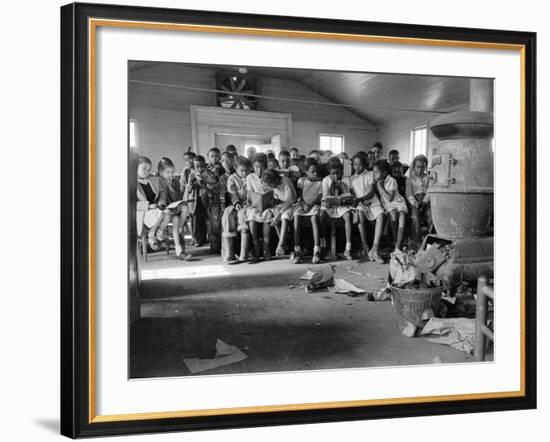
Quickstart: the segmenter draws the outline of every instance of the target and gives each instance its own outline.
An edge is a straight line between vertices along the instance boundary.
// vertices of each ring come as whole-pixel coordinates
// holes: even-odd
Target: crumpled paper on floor
[[[333,266],[329,265],[318,270],[314,272],[309,270],[299,279],[307,281],[305,288],[306,293],[309,293],[315,290],[334,286],[334,275],[335,271]]]
[[[335,293],[344,294],[357,295],[366,293],[366,291],[357,287],[343,279],[336,278],[334,281],[335,289]]]
[[[190,358],[181,358],[192,374],[197,373],[238,362],[244,360],[249,356],[236,347],[228,344],[218,338],[216,344],[216,356],[212,359]]]
[[[425,325],[421,332],[421,336],[431,342],[450,346],[455,349],[472,355],[475,344],[475,319],[467,318],[440,318],[432,317]]]

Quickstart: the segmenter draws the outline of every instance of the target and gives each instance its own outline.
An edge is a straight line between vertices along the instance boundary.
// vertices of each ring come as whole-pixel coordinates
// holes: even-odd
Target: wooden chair
[[[141,237],[139,235],[137,240],[138,244],[138,247],[144,259],[144,263],[148,261],[148,234],[149,230],[143,225]],[[161,243],[164,247],[168,256],[170,253],[170,246],[171,242],[173,242],[171,230],[173,224],[169,223],[166,229],[165,236],[166,239]]]
[[[494,306],[494,289],[488,285],[486,277],[482,276],[478,278],[477,288],[476,311],[475,333],[475,337],[474,360],[480,362],[485,360],[486,350],[486,339],[494,340],[494,331],[487,324],[487,314],[488,304],[489,300]]]

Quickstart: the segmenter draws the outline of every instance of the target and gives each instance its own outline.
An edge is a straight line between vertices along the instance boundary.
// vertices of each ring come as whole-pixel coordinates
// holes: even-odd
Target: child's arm
[[[381,195],[382,196],[383,195],[385,199],[389,202],[393,201],[393,200],[395,196],[395,190],[386,190],[385,186],[384,185],[384,180],[381,180],[377,181],[377,188]]]
[[[157,204],[159,209],[164,210],[169,203],[169,199],[168,188],[166,183],[162,178],[159,182],[159,195],[158,204]]]
[[[410,204],[418,209],[419,203],[416,198],[413,191],[412,182],[410,178],[407,178],[406,183],[406,197]]]

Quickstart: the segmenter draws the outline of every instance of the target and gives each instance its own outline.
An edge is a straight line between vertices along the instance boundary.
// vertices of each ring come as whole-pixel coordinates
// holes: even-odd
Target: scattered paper
[[[188,358],[182,358],[184,363],[191,372],[192,374],[197,373],[238,362],[247,358],[248,356],[235,346],[226,343],[218,338],[216,344],[216,356],[212,359]]]
[[[439,318],[433,317],[426,323],[420,335],[431,342],[450,346],[455,349],[472,355],[475,344],[475,319],[465,318]]]
[[[335,293],[346,294],[350,293],[355,294],[362,294],[366,293],[366,291],[357,287],[343,279],[336,279],[334,280],[335,286]]]

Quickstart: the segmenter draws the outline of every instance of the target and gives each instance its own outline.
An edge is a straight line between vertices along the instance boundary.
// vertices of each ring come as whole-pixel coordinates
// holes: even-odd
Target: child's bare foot
[[[285,255],[285,250],[283,245],[278,245],[275,252],[276,257],[280,257]]]
[[[369,258],[373,261],[380,263],[384,263],[384,261],[380,255],[378,254],[378,250],[376,249],[371,249],[371,250],[369,253]]]
[[[181,260],[187,261],[191,259],[192,257],[192,255],[190,254],[186,254],[184,249],[180,246],[176,246],[175,250],[176,254],[176,257]]]

